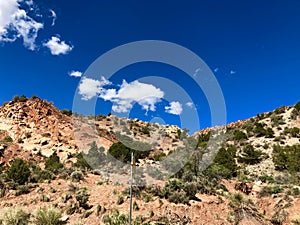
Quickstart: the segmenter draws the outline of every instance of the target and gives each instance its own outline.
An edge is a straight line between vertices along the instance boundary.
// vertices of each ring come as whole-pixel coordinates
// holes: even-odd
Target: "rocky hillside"
[[[10,138],[10,141],[2,141],[0,148],[7,148],[4,152],[4,158],[7,159],[18,157],[41,155],[48,157],[54,153],[52,152],[57,152],[61,155],[62,159],[66,159],[69,155],[77,152],[76,144],[73,137],[72,118],[64,114],[50,103],[37,97],[33,97],[28,99],[24,96],[20,97],[15,97],[15,99],[3,105],[0,109],[0,131],[8,136],[2,138]]]
[[[144,179],[156,178],[156,184],[138,186],[134,187],[134,224],[300,224],[300,102],[293,106],[279,108],[271,112],[259,114],[255,117],[229,124],[225,126],[204,129],[191,136],[176,126],[144,122],[137,119],[119,118],[113,115],[84,116],[75,114],[68,110],[59,110],[50,103],[37,97],[28,98],[20,96],[0,107],[0,224],[46,224],[52,214],[53,224],[128,224],[129,191],[126,183],[121,184],[122,177],[128,177],[129,167],[117,165],[117,170],[119,182],[110,182],[109,178],[114,171],[107,169],[104,175],[98,171],[107,163],[109,153],[126,164],[129,152],[134,151],[141,157],[137,160],[138,176]],[[143,173],[150,164],[155,171],[171,166],[164,161],[171,155],[183,151],[193,151],[186,165],[170,178],[162,179],[157,172]],[[148,150],[139,155],[136,150],[144,146]]]

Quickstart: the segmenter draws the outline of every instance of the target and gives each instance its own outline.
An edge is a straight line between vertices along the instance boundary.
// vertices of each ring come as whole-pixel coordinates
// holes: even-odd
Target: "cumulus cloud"
[[[82,97],[82,100],[89,100],[95,97],[103,91],[103,86],[111,84],[108,80],[103,77],[101,77],[101,80],[97,80],[85,77],[84,76],[79,85],[79,93]]]
[[[82,100],[89,100],[94,97],[98,97],[106,101],[109,101],[113,103],[112,110],[118,113],[125,113],[129,111],[133,106],[133,104],[137,103],[141,106],[143,110],[149,111],[156,111],[156,103],[160,102],[164,95],[163,91],[153,85],[139,82],[140,81],[135,81],[128,83],[124,80],[118,90],[114,88],[104,88],[108,85],[112,85],[113,84],[102,76],[100,80],[96,80],[89,78],[84,77],[81,82],[79,86],[79,93],[82,97]]]
[[[77,77],[81,77],[82,76],[82,72],[78,71],[71,71],[70,73],[69,71],[69,76]]]
[[[17,0],[7,0],[3,1],[0,1],[0,41],[5,42],[14,42],[16,39],[21,38],[23,39],[23,43],[25,47],[31,50],[35,50],[36,46],[35,43],[38,33],[38,31],[44,27],[43,23],[38,22],[29,16],[25,10],[20,8],[19,1]]]
[[[18,10],[18,4],[16,0],[7,0],[5,1],[0,1],[0,30],[1,34],[5,32],[6,30],[6,26],[10,24],[13,18],[13,16]]]
[[[66,44],[65,41],[61,41],[59,37],[55,36],[54,36],[47,42],[43,44],[46,47],[48,47],[52,55],[68,54],[73,48],[73,46]]]
[[[172,101],[174,102],[170,102],[169,106],[165,106],[165,112],[169,113],[170,114],[179,115],[181,114],[183,109],[182,110],[182,105],[181,103],[177,101]]]
[[[43,14],[48,14],[48,18],[52,18],[52,26],[54,26],[57,18],[55,11],[51,9],[46,11],[41,10],[35,5],[33,0],[0,0],[0,42],[13,42],[19,39],[23,39],[23,45],[27,48],[33,51],[37,49],[36,39],[37,39],[39,30],[44,29],[44,23],[41,21],[44,16]],[[48,47],[53,55],[66,54],[72,50],[74,46],[71,46],[62,41],[57,37],[53,37],[47,42],[43,44],[44,47]],[[41,43],[37,44],[41,46]]]
[[[99,97],[105,100],[108,100],[114,103],[112,110],[118,113],[124,113],[129,111],[132,107],[134,103],[138,103],[144,110],[149,111],[155,111],[156,109],[155,104],[161,100],[165,93],[153,85],[139,82],[140,81],[135,81],[128,83],[124,80],[119,90],[114,89],[110,89],[104,90],[100,93]]]

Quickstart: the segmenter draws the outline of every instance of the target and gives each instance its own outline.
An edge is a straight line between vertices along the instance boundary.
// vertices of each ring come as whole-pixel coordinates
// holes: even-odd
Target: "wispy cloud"
[[[236,71],[232,70],[230,70],[230,75],[232,75],[236,74]]]
[[[72,70],[74,71],[69,72],[69,76],[77,77],[81,77],[82,76],[82,72],[78,71],[76,71]]]
[[[50,10],[51,16],[49,16],[53,19],[52,22],[51,26],[54,26],[57,18],[57,16],[54,10],[50,9],[49,12]]]
[[[193,102],[187,102],[186,105],[187,106],[190,108],[194,108],[195,107]]]
[[[172,101],[174,102],[170,102],[169,106],[165,106],[165,112],[170,113],[168,114],[180,115],[182,113],[183,109],[182,110],[182,105],[181,103],[177,101]]]
[[[21,38],[23,39],[23,43],[25,47],[31,50],[35,50],[36,46],[35,43],[38,33],[38,31],[44,27],[43,23],[38,22],[28,15],[26,11],[20,8],[19,1],[17,0],[7,0],[3,1],[0,1],[0,41],[5,42],[14,42],[16,39]],[[27,4],[31,4],[30,0]]]
[[[44,46],[49,48],[52,55],[59,55],[63,54],[64,55],[69,53],[73,48],[73,46],[66,44],[65,41],[61,41],[59,37],[55,36],[53,36],[49,41],[43,44]]]
[[[193,76],[196,77],[201,70],[201,68],[197,68],[194,73]]]

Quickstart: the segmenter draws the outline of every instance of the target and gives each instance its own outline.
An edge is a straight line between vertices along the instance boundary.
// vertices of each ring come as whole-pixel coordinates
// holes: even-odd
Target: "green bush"
[[[75,193],[75,197],[77,201],[79,204],[79,206],[85,209],[89,209],[88,203],[89,197],[90,196],[88,192],[87,188],[84,187],[82,188],[77,189]]]
[[[286,107],[284,106],[282,106],[274,110],[275,114],[280,114],[285,113]]]
[[[124,202],[124,197],[122,196],[118,196],[117,203],[119,205],[123,204]]]
[[[88,163],[92,168],[96,168],[102,165],[105,161],[106,159],[105,150],[102,146],[98,148],[98,147],[95,141],[90,144],[90,148],[88,152],[88,153],[83,155]]]
[[[243,140],[247,140],[247,136],[244,132],[239,130],[235,130],[233,136],[234,134],[233,139],[233,140],[237,140],[238,141]]]
[[[63,109],[62,111],[61,109],[61,113],[65,115],[70,116],[72,115],[72,111],[67,109]]]
[[[89,169],[91,169],[91,167],[87,161],[86,160],[83,152],[79,152],[81,153],[78,153],[76,157],[76,161],[73,165],[73,166],[84,169],[84,170]]]
[[[285,128],[284,132],[285,134],[289,134],[293,137],[298,138],[300,137],[300,129],[298,127],[295,127],[291,128]]]
[[[274,183],[275,181],[275,179],[271,176],[267,175],[263,175],[259,177],[259,181],[260,180],[265,183],[267,182],[270,183]]]
[[[11,164],[9,168],[6,171],[6,179],[9,181],[13,181],[21,185],[25,184],[28,180],[29,176],[30,176],[31,172],[27,163],[23,160],[19,158],[16,158]]]
[[[283,117],[284,116],[276,116],[272,118],[271,117],[271,121],[272,121],[274,126],[276,126],[284,124]]]
[[[266,128],[268,129],[263,128],[267,125],[264,123],[260,123],[256,122],[254,125],[253,131],[256,135],[256,137],[260,137],[267,136],[265,137],[270,138],[274,136],[274,132],[273,132],[272,128]]]
[[[120,214],[119,211],[115,210],[109,215],[105,215],[102,220],[105,223],[103,224],[114,225],[128,225],[129,221],[129,217],[124,214]]]
[[[266,154],[263,153],[259,150],[255,150],[253,146],[249,144],[250,145],[245,146],[241,155],[241,156],[238,157],[238,162],[247,164],[252,165],[259,163],[264,159],[266,158]]]
[[[161,153],[154,154],[152,157],[154,161],[163,161],[161,160],[165,159],[166,155],[164,152],[159,152]]]
[[[113,156],[115,158],[123,162],[130,162],[131,158],[131,153],[133,153],[135,158],[137,159],[141,159],[145,158],[149,155],[150,151],[148,150],[144,151],[143,152],[143,148],[136,148],[132,149],[128,147],[121,142],[116,142],[118,143],[114,143],[109,149],[109,154]],[[136,149],[142,149],[141,151],[135,150]]]
[[[17,95],[13,97],[13,102],[26,102],[27,101],[27,97],[25,95],[21,95],[20,97]]]
[[[203,133],[198,136],[197,147],[197,148],[203,146],[201,147],[206,147],[208,142],[210,138],[211,132],[207,132],[209,133]]]
[[[26,102],[27,101],[27,97],[25,95],[21,95],[20,99],[19,97],[19,102]]]
[[[53,180],[55,178],[55,174],[54,173],[50,171],[45,169],[43,170],[39,169],[41,170],[35,170],[33,173],[32,177],[30,178],[30,182],[36,183],[38,182],[42,182],[47,180],[50,181],[48,180]]]
[[[286,170],[292,173],[299,172],[300,172],[300,166],[299,168],[300,162],[300,145],[287,146],[283,147],[277,145],[273,147],[273,161],[275,165],[275,169],[281,171]]]
[[[10,136],[6,136],[1,142],[5,143],[9,143],[13,142],[13,140]]]
[[[141,129],[141,131],[143,134],[150,135],[150,131],[149,126],[143,126]]]
[[[274,133],[273,129],[269,127],[269,128],[266,129],[265,136],[267,138],[273,138],[275,133]]]
[[[300,101],[296,103],[294,107],[297,111],[300,111]]]
[[[5,212],[3,217],[2,219],[2,223],[1,223],[0,224],[7,225],[28,225],[30,221],[30,213],[28,213],[22,209],[10,209],[9,211]],[[1,220],[0,221],[1,222]]]
[[[45,165],[45,169],[50,171],[54,173],[57,173],[59,169],[63,168],[63,164],[60,161],[60,159],[56,152],[55,152],[46,160]]]
[[[215,176],[219,176],[222,178],[229,178],[237,176],[237,173],[238,167],[235,160],[236,156],[236,151],[237,151],[236,147],[230,145],[227,149],[223,148],[220,149],[214,159],[213,164],[205,171],[209,174]]]
[[[20,185],[18,186],[16,191],[15,194],[17,196],[24,194],[28,194],[30,191],[28,185],[24,184],[26,185]]]
[[[77,156],[77,160],[75,164],[74,162],[74,166],[79,168],[86,169],[94,169],[100,167],[106,159],[105,150],[103,147],[98,148],[96,142],[92,142],[91,144],[90,142],[90,148],[87,154],[82,152],[80,152]]]
[[[84,174],[80,171],[75,171],[73,172],[72,172],[70,176],[73,181],[79,182],[79,181],[84,179]]]
[[[270,196],[274,194],[278,194],[278,193],[282,192],[282,188],[278,186],[264,186],[259,193],[259,197],[266,197]]]
[[[50,209],[45,208],[47,207],[43,207],[38,210],[35,216],[35,225],[58,225],[62,224],[60,221],[61,216],[61,212],[59,210],[50,208]]]

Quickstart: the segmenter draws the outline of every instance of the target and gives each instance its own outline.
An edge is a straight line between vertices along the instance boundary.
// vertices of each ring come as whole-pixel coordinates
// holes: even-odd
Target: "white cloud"
[[[176,115],[180,115],[181,114],[183,109],[182,110],[182,105],[181,103],[177,101],[172,101],[174,102],[170,102],[169,106],[165,106],[165,111],[168,113]]]
[[[194,103],[192,102],[187,102],[186,105],[187,106],[191,108],[194,108]]]
[[[24,10],[19,8],[19,0],[7,0],[3,1],[0,1],[0,41],[5,42],[14,42],[17,38],[22,38],[24,46],[31,50],[35,50],[36,47],[35,42],[39,30],[43,28],[43,24],[34,20],[34,19],[27,15],[27,12]]]
[[[82,100],[89,100],[98,95],[99,93],[103,91],[103,86],[108,85],[111,83],[103,77],[101,77],[101,81],[85,77],[83,77],[79,85],[79,93],[82,97]]]
[[[33,6],[34,2],[33,4],[33,0],[26,0],[25,3],[29,6]]]
[[[42,21],[38,21],[35,19],[42,20],[44,11],[46,10],[42,11],[35,5],[33,0],[0,0],[0,42],[13,42],[19,39],[23,39],[23,45],[27,48],[33,51],[37,49],[36,40],[37,39],[39,30],[43,29],[44,25]],[[48,47],[53,55],[66,54],[74,48],[62,41],[57,37],[52,37],[48,42],[43,44],[43,46]],[[57,18],[56,12],[51,9],[46,11],[48,14],[50,10],[52,21],[52,26],[54,26]],[[28,13],[28,12],[30,12],[30,17]]]
[[[51,18],[53,18],[51,26],[54,26],[57,18],[57,16],[55,12],[56,11],[54,11],[51,9],[49,10],[51,14]]]
[[[81,77],[82,76],[82,72],[78,71],[71,71],[70,73],[69,71],[69,76],[77,77]]]
[[[65,54],[69,53],[73,48],[73,46],[66,44],[65,41],[61,41],[59,37],[53,36],[49,41],[43,44],[44,46],[49,48],[52,55],[56,55]]]
[[[135,81],[128,83],[124,80],[119,90],[114,89],[110,89],[106,90],[104,88],[100,93],[99,97],[105,100],[108,100],[114,103],[112,110],[118,113],[124,113],[129,111],[132,107],[135,102],[139,104],[144,110],[149,111],[155,111],[156,109],[155,104],[161,100],[165,93],[153,85],[139,82],[140,81]]]
[[[18,4],[17,0],[7,0],[3,1],[4,0],[0,1],[0,34],[2,35],[6,30],[6,26],[10,24],[13,18],[13,16],[18,10]]]
[[[141,106],[143,110],[149,111],[156,111],[155,103],[160,102],[164,95],[163,91],[153,85],[139,82],[140,81],[134,81],[128,84],[124,79],[122,84],[118,90],[113,88],[107,89],[103,87],[107,85],[112,85],[112,83],[102,76],[100,80],[96,80],[89,78],[83,77],[83,78],[79,86],[79,93],[82,97],[82,100],[89,100],[92,98],[97,96],[105,101],[109,101],[113,103],[112,110],[118,113],[125,113],[129,111],[133,106],[133,104],[137,103]]]
[[[230,74],[232,75],[236,74],[236,71],[232,70],[230,70]]]

